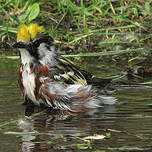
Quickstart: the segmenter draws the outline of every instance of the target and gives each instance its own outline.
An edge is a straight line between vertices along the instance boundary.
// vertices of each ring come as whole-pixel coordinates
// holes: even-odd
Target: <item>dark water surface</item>
[[[21,96],[20,91],[17,85],[17,77],[16,72],[18,61],[8,61],[4,63],[0,63],[0,152],[60,152],[64,151],[68,152],[91,151],[101,152],[108,151],[132,151],[130,152],[139,151],[145,151],[150,152],[152,145],[152,88],[135,88],[121,89],[113,93],[112,96],[116,97],[121,104],[116,106],[108,107],[94,111],[91,111],[87,113],[76,115],[70,115],[67,113],[63,114],[57,113],[49,114],[43,113],[36,113],[29,117],[25,117],[25,106],[21,105],[23,99]],[[93,138],[97,134],[100,139],[85,140],[85,137]],[[107,136],[103,140],[102,135]]]

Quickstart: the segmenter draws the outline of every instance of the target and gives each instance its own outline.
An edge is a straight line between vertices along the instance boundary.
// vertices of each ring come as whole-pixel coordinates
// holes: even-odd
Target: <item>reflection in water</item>
[[[33,114],[27,119],[21,119],[18,121],[18,125],[20,129],[21,129],[23,134],[22,137],[22,141],[20,145],[20,152],[31,152],[35,151],[42,152],[52,152],[50,151],[56,148],[54,147],[61,149],[65,146],[65,147],[70,145],[64,145],[63,147],[63,142],[66,138],[66,140],[71,140],[71,138],[76,137],[86,136],[88,132],[93,132],[93,134],[95,133],[92,129],[92,125],[90,124],[94,121],[92,121],[91,117],[96,114],[100,111],[102,111],[102,115],[104,118],[104,113],[115,113],[115,107],[113,106],[108,106],[103,109],[98,109],[87,112],[82,114],[72,113],[64,111],[46,111],[41,113],[41,112]],[[38,107],[34,107],[34,110],[32,108],[32,111],[34,111],[38,112],[39,111]],[[26,112],[28,111],[31,115],[31,106],[29,110],[28,108],[30,107],[26,107]],[[50,142],[54,145],[51,149],[49,145]],[[58,145],[55,145],[56,141]]]
[[[34,143],[32,142],[35,138],[35,135],[29,134],[27,134],[34,131],[34,129],[33,125],[30,121],[26,120],[27,121],[23,120],[19,120],[18,124],[20,129],[22,129],[23,133],[24,133],[26,134],[22,136],[21,149],[20,151],[25,152],[29,152],[32,150],[30,149],[34,147]]]

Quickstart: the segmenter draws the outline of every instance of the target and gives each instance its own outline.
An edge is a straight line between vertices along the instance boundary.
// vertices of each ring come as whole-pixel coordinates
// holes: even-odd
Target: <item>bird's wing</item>
[[[58,64],[55,66],[50,68],[50,75],[51,79],[53,79],[57,81],[61,81],[66,83],[69,84],[87,84],[87,82],[84,76],[73,63],[73,62],[65,58],[61,57],[58,60]]]
[[[89,84],[98,86],[103,87],[104,87],[108,84],[111,83],[112,79],[108,79],[102,78],[97,77],[87,71],[83,70],[75,65],[72,61],[66,58],[62,57],[61,56],[58,60],[58,64],[55,68],[54,66],[54,74],[52,70],[52,74],[55,76],[53,78],[56,80],[62,81],[61,80],[69,84]]]

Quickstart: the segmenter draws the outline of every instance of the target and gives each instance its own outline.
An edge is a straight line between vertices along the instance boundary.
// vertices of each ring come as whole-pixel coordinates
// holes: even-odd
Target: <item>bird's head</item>
[[[22,25],[18,31],[17,36],[17,42],[12,46],[19,49],[22,57],[23,52],[22,54],[23,51],[27,51],[34,59],[39,60],[44,60],[45,56],[50,53],[48,52],[54,51],[54,46],[52,37],[48,35],[44,34],[45,30],[43,26],[40,26],[36,24],[31,23],[33,24],[27,25]]]

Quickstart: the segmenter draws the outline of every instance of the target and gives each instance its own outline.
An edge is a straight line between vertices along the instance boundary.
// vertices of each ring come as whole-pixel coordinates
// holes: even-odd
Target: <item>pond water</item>
[[[16,72],[18,61],[7,61],[3,60],[0,64],[0,152],[65,152],[63,151],[70,152],[87,151],[106,152],[113,151],[111,152],[128,151],[134,152],[139,151],[145,151],[150,152],[152,145],[152,88],[148,87],[133,87],[122,89],[123,88],[116,90],[111,96],[118,98],[119,105],[104,108],[77,115],[71,115],[68,113],[56,113],[36,112],[29,117],[25,117],[25,109],[27,113],[26,107],[22,105],[23,99],[17,84],[17,77]],[[98,140],[93,138],[98,137]]]

